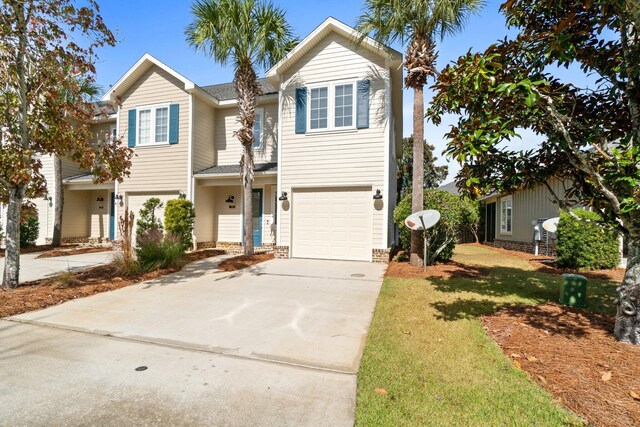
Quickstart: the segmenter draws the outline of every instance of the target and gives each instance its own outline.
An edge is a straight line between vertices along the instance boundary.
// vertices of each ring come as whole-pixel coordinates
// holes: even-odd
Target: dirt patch
[[[477,244],[471,244],[510,255],[527,261],[538,271],[554,275],[568,273],[574,273],[579,274],[591,279],[606,280],[616,282],[620,282],[624,279],[625,270],[621,268],[617,268],[608,270],[579,270],[563,269],[558,267],[553,263],[555,258],[539,255],[537,256],[532,254],[484,245]]]
[[[265,253],[261,254],[257,254],[248,256],[243,255],[231,258],[223,261],[218,265],[218,269],[227,272],[234,271],[248,267],[274,258],[274,255],[271,253]]]
[[[76,255],[94,253],[102,252],[111,251],[111,246],[98,247],[94,247],[88,246],[86,247],[81,247],[69,249],[61,249],[59,248],[42,253],[36,257],[37,259],[44,258],[49,258]]]
[[[566,307],[555,304],[545,304],[540,306],[509,307],[481,319],[488,333],[498,344],[515,365],[527,372],[532,379],[546,389],[568,408],[585,418],[589,424],[614,427],[640,425],[640,348],[616,341],[612,334],[614,317],[578,309]]]
[[[394,261],[389,263],[386,273],[386,277],[413,278],[441,278],[445,279],[454,278],[475,278],[485,276],[489,274],[490,269],[476,266],[465,265],[454,261],[450,261],[445,263],[437,263],[432,266],[427,266],[426,272],[422,267],[415,267],[410,265],[408,261]]]
[[[62,273],[64,280],[59,280],[52,278],[23,283],[16,289],[0,289],[0,318],[40,309],[59,304],[69,300],[80,298],[103,292],[110,291],[169,274],[177,271],[180,269],[163,269],[139,275],[127,277],[120,276],[112,264],[94,267],[75,273]],[[211,249],[187,253],[186,258],[186,263],[223,254],[220,250]]]
[[[65,248],[72,248],[80,246],[79,244],[66,244],[59,247],[55,247],[51,245],[30,246],[21,248],[20,253],[25,254],[48,251],[64,249]],[[5,249],[0,249],[0,258],[5,257]]]

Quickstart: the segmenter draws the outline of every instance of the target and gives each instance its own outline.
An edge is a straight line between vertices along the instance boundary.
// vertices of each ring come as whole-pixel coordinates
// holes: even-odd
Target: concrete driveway
[[[41,253],[22,254],[20,258],[20,282],[25,282],[32,281],[54,276],[60,272],[69,270],[76,271],[111,262],[113,253],[109,251],[102,252],[46,258],[37,258]],[[5,262],[5,258],[3,256],[0,260],[0,277],[3,275]]]
[[[235,273],[222,273],[214,269],[219,258],[195,262],[181,272],[155,280],[0,321],[0,391],[4,404],[0,406],[0,424],[22,425],[81,424],[261,425],[298,426],[305,425],[352,426],[355,402],[356,375],[385,266],[366,263],[311,260],[272,260]],[[148,369],[136,371],[142,365]]]

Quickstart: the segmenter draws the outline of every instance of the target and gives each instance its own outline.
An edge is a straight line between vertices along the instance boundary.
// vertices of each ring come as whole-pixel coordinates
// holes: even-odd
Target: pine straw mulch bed
[[[30,282],[23,283],[16,289],[0,289],[0,318],[40,309],[67,301],[121,288],[169,274],[181,270],[178,268],[157,270],[152,272],[129,277],[120,275],[113,266],[110,264],[93,267],[79,272],[69,273],[69,277],[65,277],[64,283],[54,277]],[[220,250],[211,249],[188,253],[186,257],[186,263],[223,254]]]
[[[528,253],[500,248],[475,243],[470,245],[478,246],[517,257],[529,262],[538,271],[550,274],[577,273],[591,279],[597,279],[618,282],[622,282],[625,272],[624,268],[619,268],[604,270],[579,270],[563,269],[556,266],[552,261],[556,260],[552,257],[541,255],[538,256]]]
[[[37,256],[36,259],[45,258],[50,258],[68,256],[84,254],[96,253],[110,251],[113,249],[109,246],[84,246],[82,247],[72,248],[70,249],[58,248],[44,252]]]
[[[78,247],[80,244],[65,244],[60,247],[55,247],[51,245],[43,245],[29,246],[21,248],[20,251],[21,254],[26,254],[40,252],[50,251],[55,250],[59,250],[65,248],[71,248]],[[0,249],[0,258],[5,257],[5,249]]]
[[[227,272],[234,271],[248,267],[274,258],[273,253],[262,253],[260,254],[251,255],[247,256],[243,255],[227,259],[219,263],[218,268],[219,270]]]
[[[487,332],[498,344],[515,365],[527,372],[532,379],[546,389],[564,405],[584,418],[588,424],[602,426],[640,426],[640,348],[616,341],[612,334],[614,322],[613,317],[584,310],[549,303],[536,306],[516,306],[504,308],[493,314],[480,318]]]

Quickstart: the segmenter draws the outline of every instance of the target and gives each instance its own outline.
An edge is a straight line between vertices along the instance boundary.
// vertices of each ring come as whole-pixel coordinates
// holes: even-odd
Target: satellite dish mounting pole
[[[423,230],[423,271],[427,272],[426,271],[426,270],[428,263],[428,255],[429,257],[428,249],[428,245],[427,228],[425,225],[424,221],[423,216],[419,216],[420,220],[422,224]]]

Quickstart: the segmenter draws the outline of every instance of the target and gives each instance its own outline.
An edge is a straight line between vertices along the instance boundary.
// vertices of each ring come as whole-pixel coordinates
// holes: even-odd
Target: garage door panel
[[[372,217],[371,188],[358,188],[330,189],[314,189],[294,190],[293,198],[292,245],[292,256],[304,258],[319,258],[349,260],[371,260],[371,239]]]
[[[127,194],[127,205],[130,211],[134,213],[135,219],[133,233],[134,241],[136,232],[137,225],[135,224],[140,217],[140,211],[147,200],[151,198],[156,198],[160,199],[164,206],[156,213],[161,222],[164,224],[164,212],[167,201],[178,198],[178,193],[174,193],[152,194],[146,193],[144,194]]]

